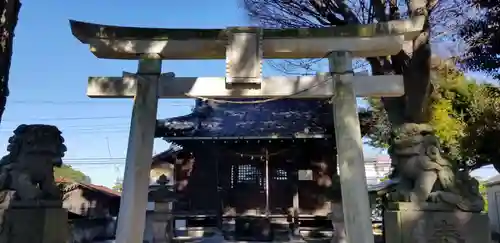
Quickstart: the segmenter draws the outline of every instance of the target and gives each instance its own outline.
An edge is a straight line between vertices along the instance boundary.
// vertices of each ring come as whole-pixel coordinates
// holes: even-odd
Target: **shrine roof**
[[[172,140],[195,137],[204,138],[237,137],[243,138],[248,137],[278,137],[282,138],[285,137],[324,136],[328,134],[327,129],[333,127],[333,113],[332,106],[325,99],[284,99],[259,103],[257,98],[252,100],[246,99],[240,99],[237,101],[257,101],[251,104],[219,103],[197,100],[196,105],[192,113],[183,116],[157,120],[156,137],[163,137],[167,140]]]

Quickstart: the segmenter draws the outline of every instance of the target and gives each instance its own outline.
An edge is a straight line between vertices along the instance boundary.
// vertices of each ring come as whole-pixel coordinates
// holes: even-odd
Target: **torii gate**
[[[90,77],[86,95],[93,98],[115,98],[134,97],[134,101],[127,153],[122,199],[121,200],[116,243],[142,243],[143,237],[150,168],[156,120],[158,98],[188,98],[199,97],[222,98],[267,98],[276,97],[299,98],[332,98],[334,105],[334,121],[345,223],[348,243],[373,243],[370,209],[366,181],[360,127],[357,114],[356,97],[396,97],[404,95],[403,76],[388,75],[384,76],[354,76],[352,69],[352,58],[394,55],[401,51],[404,44],[410,43],[421,31],[425,19],[418,17],[413,19],[365,25],[352,25],[336,27],[291,29],[265,29],[240,27],[223,29],[168,29],[107,26],[70,20],[72,34],[83,43],[89,45],[92,53],[98,58],[140,60],[137,74],[124,73],[122,77]],[[329,57],[330,73],[313,76],[279,77],[262,77],[261,67],[263,58],[274,59],[322,58]],[[177,77],[172,73],[161,74],[161,60],[178,60],[182,59],[226,59],[226,77]]]

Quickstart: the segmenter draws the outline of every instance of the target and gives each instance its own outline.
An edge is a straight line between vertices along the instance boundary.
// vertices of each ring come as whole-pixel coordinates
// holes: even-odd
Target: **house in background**
[[[153,156],[151,165],[150,176],[150,185],[154,185],[158,181],[159,177],[163,175],[167,177],[171,184],[173,184],[174,178],[174,169],[175,161],[172,159],[176,156],[171,156],[182,152],[182,148],[175,146],[171,146],[170,148],[164,151]]]
[[[391,171],[391,162],[390,158],[387,154],[386,156],[381,156],[375,157],[365,158],[365,171],[367,179],[367,184],[370,185],[375,185],[381,182],[382,179],[388,176]]]
[[[492,232],[496,233],[500,233],[500,215],[499,217],[500,209],[500,175],[496,175],[488,179],[484,184],[486,188],[487,193],[488,209],[488,215],[490,220],[490,224]]]
[[[75,243],[92,242],[110,240],[114,239],[115,235],[116,218],[118,214],[120,202],[120,193],[104,186],[75,182],[62,178],[56,179],[56,181],[60,186],[63,192],[63,207],[68,210],[68,214],[71,236],[70,243]]]

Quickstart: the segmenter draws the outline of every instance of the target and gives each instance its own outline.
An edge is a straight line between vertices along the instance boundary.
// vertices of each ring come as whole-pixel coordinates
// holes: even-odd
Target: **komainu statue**
[[[62,166],[62,158],[66,150],[61,132],[57,127],[50,125],[37,125],[20,125],[14,132],[13,136],[9,138],[9,144],[6,151],[10,152],[0,160],[0,202],[5,204],[7,199],[13,203],[19,203],[28,204],[32,203],[39,204],[42,202],[61,202],[62,198],[61,193],[54,180],[54,173],[53,168]]]
[[[389,151],[392,161],[393,171],[390,177],[393,183],[386,195],[389,202],[409,202],[419,204],[436,204],[448,206],[450,210],[458,209],[463,211],[480,212],[484,206],[484,201],[479,192],[479,185],[478,181],[470,176],[468,171],[461,168],[443,156],[438,139],[435,134],[431,126],[424,124],[406,124],[394,133],[394,138],[393,143]]]

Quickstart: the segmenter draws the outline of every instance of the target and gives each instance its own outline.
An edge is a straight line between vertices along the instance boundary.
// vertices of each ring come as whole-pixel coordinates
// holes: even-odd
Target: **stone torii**
[[[89,45],[91,51],[97,58],[112,59],[130,59],[139,60],[138,72],[134,74],[124,72],[121,77],[89,77],[87,96],[94,98],[134,98],[131,125],[128,144],[124,181],[116,239],[118,243],[142,243],[143,237],[149,178],[158,102],[158,98],[191,98],[195,97],[214,98],[332,98],[334,106],[334,121],[342,195],[344,219],[348,243],[373,243],[372,230],[359,121],[357,115],[356,97],[396,97],[404,95],[403,76],[390,75],[380,76],[355,76],[352,69],[352,58],[394,55],[420,33],[424,22],[423,18],[373,24],[318,28],[286,29],[267,29],[240,27],[221,29],[170,29],[109,26],[70,20],[72,34],[83,43]],[[264,58],[273,59],[323,58],[329,58],[330,73],[311,76],[290,76],[262,77],[262,62]],[[226,59],[226,77],[177,77],[172,73],[161,74],[161,60],[189,60]]]

